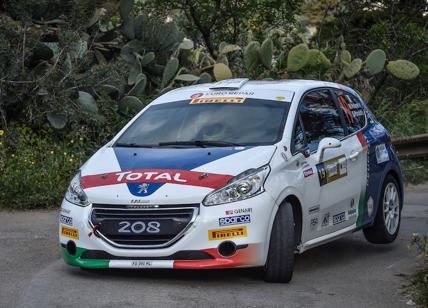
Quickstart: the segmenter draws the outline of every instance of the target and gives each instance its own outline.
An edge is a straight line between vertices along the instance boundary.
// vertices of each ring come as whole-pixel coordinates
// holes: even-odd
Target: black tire
[[[269,249],[266,263],[264,267],[264,280],[267,282],[282,283],[288,283],[292,278],[294,265],[295,251],[295,230],[293,213],[293,209],[291,204],[287,202],[281,205],[277,213],[273,224],[269,246]]]
[[[387,244],[393,242],[396,238],[398,234],[400,226],[401,220],[401,211],[402,207],[401,200],[401,194],[400,187],[396,179],[393,176],[389,175],[385,179],[382,187],[381,196],[378,204],[376,217],[373,225],[369,227],[363,229],[364,236],[368,242],[376,244]],[[398,196],[399,209],[398,210],[398,224],[395,232],[391,234],[388,230],[386,224],[384,215],[383,202],[385,196],[385,192],[388,184],[392,184],[395,186]]]

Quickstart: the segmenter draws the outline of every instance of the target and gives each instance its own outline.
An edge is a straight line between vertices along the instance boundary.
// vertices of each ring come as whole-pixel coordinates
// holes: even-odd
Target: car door
[[[346,127],[347,135],[342,141],[343,146],[348,150],[348,169],[351,174],[358,174],[351,181],[354,188],[354,193],[349,207],[347,210],[347,224],[351,225],[357,222],[358,216],[361,220],[363,216],[359,212],[363,210],[365,200],[364,196],[366,189],[368,174],[368,148],[367,143],[363,134],[363,130],[366,125],[366,115],[363,107],[357,98],[344,90],[333,89],[333,96],[342,113]]]
[[[352,141],[347,140],[347,129],[342,112],[329,89],[312,90],[305,94],[300,102],[298,115],[301,128],[303,131],[305,148],[309,151],[307,157],[300,161],[301,171],[304,175],[304,197],[303,201],[308,208],[304,222],[305,234],[303,241],[313,239],[345,228],[355,223],[354,217],[348,216],[348,209],[356,207],[359,193],[355,188],[361,185],[360,181],[361,173],[356,164],[348,163],[351,153],[354,149]],[[332,137],[341,140],[341,146],[337,148],[330,148],[325,150],[322,159],[318,162],[318,145],[322,139],[328,137]],[[295,146],[294,151],[298,150],[299,146]],[[296,124],[296,130],[300,129]]]

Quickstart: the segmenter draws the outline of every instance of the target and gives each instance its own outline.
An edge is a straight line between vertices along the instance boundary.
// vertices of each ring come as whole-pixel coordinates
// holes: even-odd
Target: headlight
[[[70,202],[79,206],[80,206],[84,207],[89,205],[89,202],[86,194],[82,188],[81,187],[81,175],[80,170],[73,178],[69,186],[65,195],[65,199]]]
[[[258,169],[251,169],[242,173],[231,180],[231,182],[225,186],[219,189],[212,192],[206,196],[203,202],[204,206],[212,206],[227,203],[238,201],[253,197],[263,192],[264,188],[263,186],[266,179],[268,175],[270,170],[270,166],[264,166]]]

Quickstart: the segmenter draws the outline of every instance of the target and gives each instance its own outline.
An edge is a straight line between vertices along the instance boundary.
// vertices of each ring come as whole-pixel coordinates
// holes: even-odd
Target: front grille
[[[159,248],[168,247],[181,238],[196,218],[199,211],[199,204],[180,205],[180,207],[176,205],[159,205],[158,207],[144,208],[128,208],[130,205],[112,205],[94,204],[90,217],[90,222],[91,226],[98,226],[98,232],[99,236],[110,244],[117,247],[124,248]],[[128,221],[132,222],[139,221],[149,221],[147,220],[166,221],[170,221],[174,223],[174,228],[160,234],[141,234],[129,233],[119,234],[111,229],[103,230],[103,226],[113,221]]]

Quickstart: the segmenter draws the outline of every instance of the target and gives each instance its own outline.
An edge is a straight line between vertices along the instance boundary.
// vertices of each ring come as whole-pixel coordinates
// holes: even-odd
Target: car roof
[[[260,96],[267,93],[274,95],[283,95],[283,93],[290,103],[296,92],[299,96],[310,89],[326,87],[339,88],[348,91],[355,95],[355,91],[348,87],[337,83],[314,80],[302,80],[298,79],[282,80],[249,80],[245,78],[238,78],[236,79],[230,79],[212,83],[207,83],[201,84],[178,88],[170,91],[156,99],[152,104],[158,104],[167,103],[183,99],[190,99],[189,92],[194,93],[209,93],[215,96],[216,92],[219,93],[226,91],[231,94],[244,95],[250,92],[257,92],[261,93]]]

